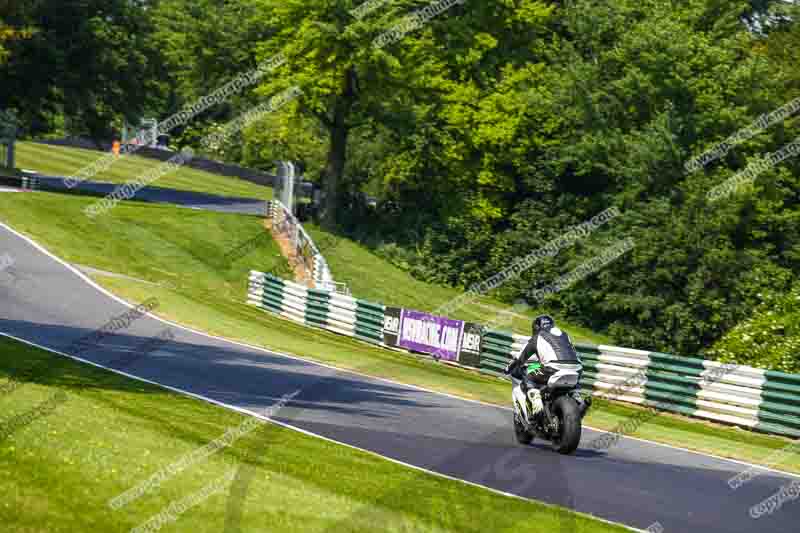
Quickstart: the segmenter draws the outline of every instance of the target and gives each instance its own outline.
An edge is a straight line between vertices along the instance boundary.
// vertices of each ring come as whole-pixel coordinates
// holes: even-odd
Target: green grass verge
[[[407,468],[376,456],[270,424],[263,425],[204,460],[197,462],[117,511],[108,507],[109,501],[245,422],[245,416],[0,337],[0,385],[12,378],[28,376],[15,391],[0,397],[4,419],[27,413],[63,394],[54,411],[18,427],[0,442],[0,491],[4,496],[0,509],[3,532],[21,532],[130,531],[177,502],[196,494],[246,463],[253,479],[242,497],[241,531],[289,532],[332,531],[353,532],[382,530],[401,532],[484,532],[488,523],[493,531],[518,531],[520,523],[530,522],[547,531],[558,531],[565,522],[573,532],[612,532],[624,529],[555,507],[512,499],[483,489]],[[240,498],[240,493],[228,487],[180,515],[165,531],[219,532],[225,530],[229,498]]]
[[[218,293],[222,298],[241,299],[249,269],[253,266],[285,276],[291,275],[291,269],[274,241],[261,238],[258,245],[241,257],[232,252],[243,244],[264,234],[263,222],[259,217],[189,210],[163,204],[123,202],[108,213],[90,220],[81,210],[95,199],[86,197],[63,195],[55,193],[36,192],[26,194],[0,195],[0,216],[19,230],[39,238],[72,263],[127,275],[135,278],[160,282],[184,283]]]
[[[431,312],[460,296],[464,291],[423,282],[412,277],[406,272],[380,257],[361,244],[335,236],[317,227],[307,226],[315,242],[320,243],[321,250],[337,282],[346,282],[354,296],[395,306]],[[520,334],[531,335],[531,321],[540,310],[531,310],[512,316],[508,315],[506,320],[500,319],[500,312],[511,309],[508,304],[483,296],[447,314],[451,317],[484,324],[500,322],[497,329],[513,330]],[[575,341],[599,344],[611,344],[611,339],[571,323],[561,317],[555,316],[562,328],[568,331]]]
[[[0,177],[13,178],[19,178],[24,176],[25,174],[18,169],[14,168],[10,168],[0,165]]]
[[[509,385],[504,381],[404,354],[381,349],[324,331],[307,328],[281,319],[244,304],[246,289],[246,273],[250,268],[265,270],[287,268],[273,244],[260,248],[230,266],[222,266],[219,259],[228,249],[257,232],[258,220],[252,217],[190,211],[171,207],[124,203],[103,217],[91,221],[79,213],[88,199],[43,193],[0,196],[0,217],[69,261],[154,282],[177,281],[176,290],[111,277],[95,276],[98,282],[130,301],[142,301],[153,295],[159,299],[158,315],[224,337],[325,362],[336,366],[503,406],[508,405]],[[634,436],[764,465],[771,452],[786,445],[788,440],[666,414],[662,414],[641,425]],[[636,407],[598,402],[585,422],[593,427],[610,430],[640,410]],[[800,473],[800,457],[792,455],[778,468]]]
[[[53,146],[29,142],[17,142],[16,163],[17,167],[36,171],[44,175],[63,176],[70,176],[105,155],[101,152],[68,147]],[[233,197],[244,197],[262,199],[272,199],[272,188],[260,186],[237,178],[217,175],[187,167],[183,167],[158,179],[152,186]],[[134,155],[120,158],[108,169],[94,177],[92,181],[121,184],[136,179],[162,163],[159,161]]]

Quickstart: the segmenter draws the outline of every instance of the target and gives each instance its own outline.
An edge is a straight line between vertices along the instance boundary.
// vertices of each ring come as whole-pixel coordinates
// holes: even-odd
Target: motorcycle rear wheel
[[[559,427],[559,433],[552,441],[552,445],[554,450],[562,454],[570,454],[576,450],[580,441],[582,428],[581,423],[580,409],[575,401],[571,398],[567,396],[562,396],[557,398],[553,405],[553,411],[558,419]]]

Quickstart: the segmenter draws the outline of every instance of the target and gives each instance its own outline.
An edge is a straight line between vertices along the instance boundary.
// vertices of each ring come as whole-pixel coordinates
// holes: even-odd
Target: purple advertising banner
[[[400,324],[400,330],[398,338],[398,346],[419,352],[433,354],[438,358],[457,362],[460,344],[464,326],[464,321],[436,316],[413,310],[403,309]]]

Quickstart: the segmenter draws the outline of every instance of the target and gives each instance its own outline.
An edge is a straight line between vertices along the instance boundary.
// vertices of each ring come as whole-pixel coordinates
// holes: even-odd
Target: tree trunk
[[[337,115],[334,119],[330,134],[330,145],[325,172],[325,208],[323,214],[323,226],[329,229],[335,229],[337,218],[336,213],[338,205],[338,189],[345,167],[347,142],[349,130]]]
[[[338,194],[338,188],[343,175],[347,158],[347,145],[350,127],[347,122],[352,107],[357,97],[356,92],[356,74],[354,68],[350,67],[345,73],[343,82],[344,86],[342,94],[337,100],[334,108],[333,119],[329,129],[330,133],[330,144],[325,171],[325,205],[322,217],[322,226],[328,229],[335,229],[337,222]]]

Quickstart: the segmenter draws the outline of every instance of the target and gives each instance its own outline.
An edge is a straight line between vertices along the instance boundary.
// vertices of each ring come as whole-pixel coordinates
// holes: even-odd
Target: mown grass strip
[[[254,473],[245,493],[233,496],[243,499],[240,531],[294,532],[299,531],[374,531],[378,523],[382,531],[485,532],[488,523],[493,531],[518,531],[519,524],[530,520],[551,532],[568,522],[571,531],[591,533],[625,531],[618,527],[555,507],[510,498],[479,488],[407,468],[375,456],[268,423],[162,483],[158,487],[116,511],[108,506],[109,501],[244,422],[240,414],[0,337],[0,380],[26,375],[25,384],[0,399],[3,415],[25,411],[55,396],[67,398],[54,413],[40,417],[0,443],[0,491],[4,496],[0,509],[3,531],[54,533],[81,531],[124,532],[141,525],[174,503],[200,492],[244,462]],[[222,490],[180,515],[170,531],[223,532],[230,493]],[[48,368],[46,373],[29,373],[31,367]]]
[[[17,166],[24,169],[35,170],[44,175],[68,177],[106,154],[98,151],[47,145],[29,142],[18,142],[17,147]],[[195,192],[200,192],[224,196],[272,199],[272,189],[232,177],[222,176],[184,166],[175,172],[167,175],[154,182],[153,186],[163,187]],[[108,169],[91,179],[94,181],[120,184],[136,179],[162,163],[156,160],[133,155],[121,158]]]

